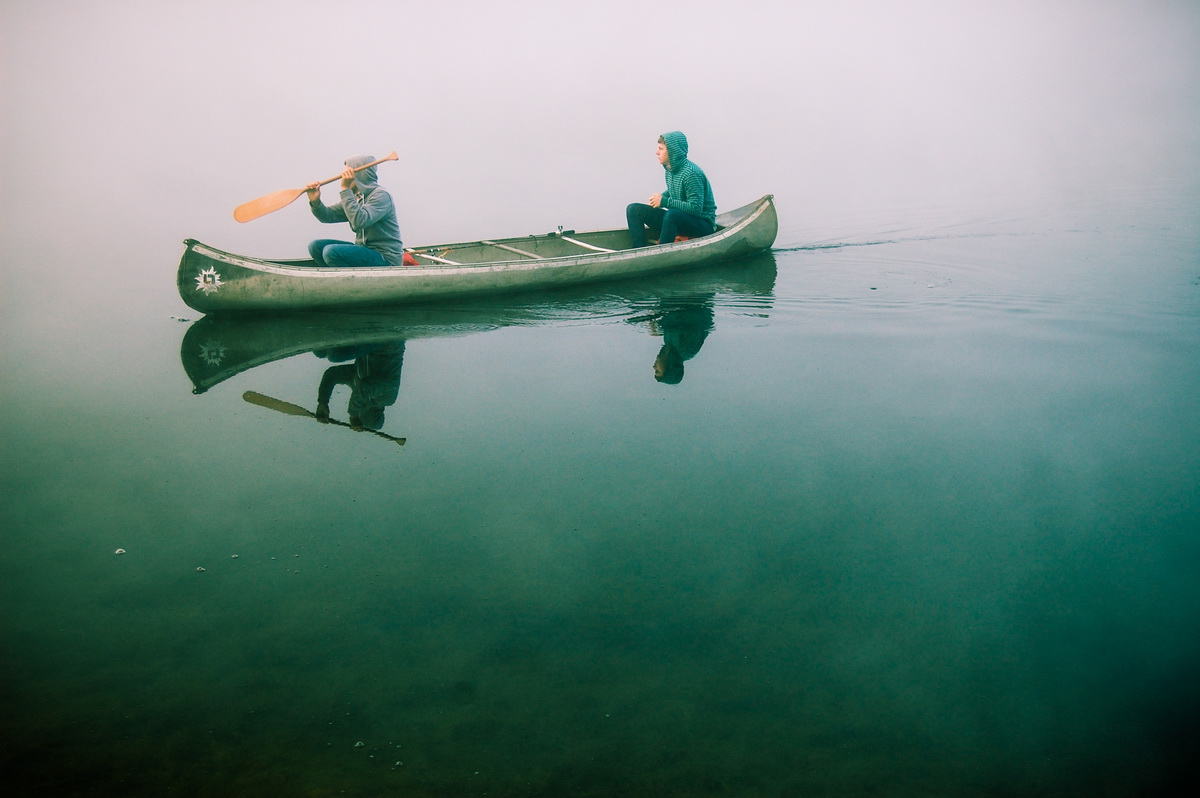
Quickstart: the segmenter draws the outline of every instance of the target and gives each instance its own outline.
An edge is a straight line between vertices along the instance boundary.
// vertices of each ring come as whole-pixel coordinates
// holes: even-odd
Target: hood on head
[[[662,134],[661,136],[667,149],[672,170],[687,161],[688,151],[688,144],[686,136],[681,131],[673,131]]]
[[[357,389],[352,392],[347,409],[348,415],[356,417],[364,428],[374,430],[380,430],[384,424],[385,408],[374,401],[362,391]]]
[[[358,185],[365,193],[377,187],[377,180],[376,167],[373,166],[356,172],[356,181]],[[346,159],[343,165],[354,167],[361,166],[372,162],[376,160],[373,156],[367,155],[359,155]]]

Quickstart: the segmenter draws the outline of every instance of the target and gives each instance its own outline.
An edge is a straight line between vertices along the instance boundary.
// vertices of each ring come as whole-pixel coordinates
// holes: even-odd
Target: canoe
[[[189,307],[204,313],[309,309],[377,304],[406,304],[466,296],[543,289],[685,269],[752,254],[772,247],[779,223],[771,194],[752,203],[717,216],[717,231],[705,237],[632,249],[626,228],[577,233],[570,230],[538,235],[427,246],[406,250],[419,265],[399,267],[347,268],[316,267],[312,260],[270,260],[233,254],[188,238],[176,277],[180,296]]]
[[[600,288],[585,286],[526,293],[519,296],[484,296],[422,306],[204,315],[190,325],[180,344],[181,363],[197,395],[246,371],[287,358],[313,353],[371,347],[401,341],[413,341],[474,335],[511,327],[531,327],[588,321],[593,323],[642,324],[677,309],[702,304],[728,308],[730,313],[761,317],[772,308],[776,269],[773,255],[767,252],[733,261]]]

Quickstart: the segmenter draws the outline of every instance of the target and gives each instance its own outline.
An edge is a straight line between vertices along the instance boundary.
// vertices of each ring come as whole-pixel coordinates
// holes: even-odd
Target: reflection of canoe
[[[625,228],[581,233],[570,231],[533,236],[422,247],[410,250],[419,266],[372,268],[316,268],[307,260],[266,260],[227,253],[190,239],[177,271],[177,284],[181,297],[190,307],[203,312],[294,309],[371,304],[399,304],[462,296],[540,289],[696,267],[768,249],[774,243],[778,222],[771,195],[717,217],[718,232],[696,239],[630,250]]]
[[[248,369],[307,352],[426,338],[457,336],[509,327],[580,321],[629,321],[652,315],[664,306],[704,298],[756,316],[769,309],[776,273],[774,258],[769,252],[734,262],[608,286],[602,292],[586,286],[511,297],[483,297],[416,307],[353,311],[274,314],[245,313],[208,315],[191,324],[181,343],[181,363],[198,394]]]

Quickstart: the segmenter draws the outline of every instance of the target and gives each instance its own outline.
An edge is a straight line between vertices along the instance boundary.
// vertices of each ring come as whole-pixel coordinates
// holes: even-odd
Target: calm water
[[[3,766],[9,780],[30,795],[963,795],[1164,794],[1193,773],[1185,758],[1198,741],[1200,446],[1200,270],[1195,195],[1164,183],[967,222],[938,209],[842,242],[804,242],[785,230],[774,253],[700,272],[564,292],[426,308],[224,321],[185,314],[169,289],[173,262],[161,263],[165,288],[119,313],[79,306],[37,337],[16,334],[5,366],[3,618]],[[369,351],[382,380],[383,436],[280,412],[285,402],[312,410],[323,373]],[[656,382],[652,366],[668,338],[688,357],[678,384]],[[344,421],[351,394],[335,392],[332,417]]]
[[[73,3],[0,3],[0,788],[16,796],[733,796],[1174,796],[1195,783],[1200,720],[1200,4],[1164,0],[778,3],[718,4],[561,3]],[[775,192],[783,226],[772,253],[692,274],[434,307],[231,320],[200,318],[179,301],[173,279],[185,236],[256,256],[299,256],[307,240],[328,234],[299,206],[238,226],[229,211],[253,197],[335,174],[346,155],[400,151],[384,172],[409,244],[617,226],[623,207],[659,186],[654,136],[683,128],[726,209]],[[322,378],[342,378],[359,364],[371,368],[370,394],[334,389],[333,420],[370,405],[378,430],[312,420]],[[681,36],[704,63],[672,68]]]

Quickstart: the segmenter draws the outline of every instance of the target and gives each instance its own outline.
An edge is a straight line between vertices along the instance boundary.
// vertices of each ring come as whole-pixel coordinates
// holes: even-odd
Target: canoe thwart
[[[540,260],[544,260],[544,257],[512,246],[489,240],[481,240],[480,243],[527,257],[533,259]]]
[[[616,251],[611,249],[595,246],[560,233],[558,237],[562,240],[593,251],[608,253]]]
[[[422,257],[435,262],[450,265],[458,266],[463,264],[458,262],[444,258],[436,256],[423,252],[412,250],[407,251],[412,255],[418,257]]]

